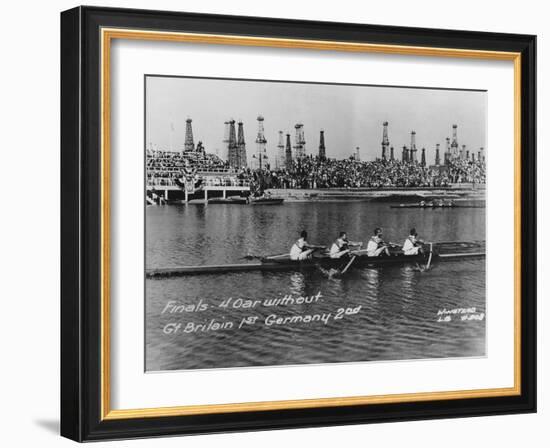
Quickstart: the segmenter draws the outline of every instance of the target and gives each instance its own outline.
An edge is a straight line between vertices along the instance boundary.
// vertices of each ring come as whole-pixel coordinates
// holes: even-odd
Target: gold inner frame
[[[377,44],[295,39],[264,38],[258,37],[150,31],[127,29],[101,28],[101,222],[101,398],[101,420],[153,417],[180,416],[219,413],[293,409],[406,402],[510,396],[521,394],[521,260],[520,236],[521,232],[521,53]],[[374,53],[514,61],[514,273],[514,387],[502,388],[360,396],[255,402],[128,409],[111,409],[110,328],[110,141],[110,51],[112,39],[140,40],[267,47]]]

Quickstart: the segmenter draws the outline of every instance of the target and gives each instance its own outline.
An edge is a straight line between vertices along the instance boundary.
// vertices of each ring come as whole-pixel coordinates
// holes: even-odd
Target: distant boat
[[[234,196],[236,197],[220,198],[213,198],[208,200],[208,204],[237,204],[241,205],[247,204],[247,199],[243,197],[239,196]]]
[[[253,205],[279,205],[285,202],[283,198],[260,197],[254,198],[247,198],[239,196],[232,196],[234,197],[222,198],[213,198],[208,200],[207,204],[235,204],[244,205],[248,204]]]
[[[391,205],[390,208],[417,208],[428,209],[451,208],[485,208],[484,204],[468,205],[466,204],[462,205],[458,205],[451,201],[444,201],[426,202],[422,201],[418,203],[404,203],[397,205]]]
[[[261,197],[257,197],[259,198],[250,198],[249,202],[251,206],[252,205],[279,205],[283,203],[285,199],[281,198]]]
[[[451,202],[445,202],[441,201],[433,202],[426,202],[422,201],[418,203],[404,203],[397,205],[393,205],[389,207],[394,208],[448,208],[453,208],[458,206]]]

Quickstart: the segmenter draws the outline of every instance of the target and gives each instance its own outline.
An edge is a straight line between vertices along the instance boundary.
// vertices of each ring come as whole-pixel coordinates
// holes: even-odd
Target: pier
[[[241,195],[250,193],[250,182],[245,179],[238,179],[235,173],[229,170],[216,170],[212,171],[197,172],[201,180],[200,185],[196,188],[188,189],[181,185],[174,179],[165,177],[155,179],[147,182],[147,202],[150,204],[161,204],[176,200],[187,202],[192,199],[204,200],[206,203],[209,198],[216,197],[226,198],[231,195],[236,193]]]

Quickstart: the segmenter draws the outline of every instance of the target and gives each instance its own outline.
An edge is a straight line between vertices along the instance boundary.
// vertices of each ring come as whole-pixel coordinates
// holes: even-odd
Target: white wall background
[[[1,351],[0,384],[0,440],[3,446],[67,446],[72,442],[58,437],[59,391],[59,136],[59,11],[77,6],[76,2],[58,0],[49,2],[25,1],[4,3],[2,8],[0,92],[2,215],[0,222],[0,265],[1,271],[0,345]],[[336,21],[348,21],[378,24],[538,34],[538,79],[539,309],[539,414],[533,415],[413,422],[328,428],[118,442],[117,446],[171,446],[208,447],[222,444],[226,447],[288,446],[313,445],[320,446],[360,446],[455,447],[492,445],[501,448],[523,445],[538,447],[548,446],[550,435],[550,395],[547,386],[549,332],[542,325],[550,317],[543,302],[550,289],[548,259],[542,252],[550,250],[550,238],[541,231],[548,226],[550,209],[546,197],[550,189],[550,177],[543,177],[550,162],[544,143],[546,123],[550,120],[548,91],[545,78],[550,57],[546,40],[550,35],[546,2],[532,0],[483,2],[468,0],[458,2],[394,0],[386,2],[361,2],[350,0],[334,2],[279,0],[271,2],[252,0],[200,0],[87,1],[96,5]]]

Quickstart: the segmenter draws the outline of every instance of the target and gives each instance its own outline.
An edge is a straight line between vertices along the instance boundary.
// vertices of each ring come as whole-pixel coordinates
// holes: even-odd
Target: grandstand
[[[294,161],[285,169],[270,170],[268,166],[261,170],[242,169],[237,170],[215,155],[206,153],[199,143],[197,149],[179,152],[148,150],[146,166],[148,203],[160,203],[175,200],[204,199],[218,195],[225,198],[229,191],[238,194],[247,194],[251,191],[262,191],[266,189],[370,188],[374,189],[403,188],[449,187],[458,184],[485,184],[485,160],[480,158],[476,159],[449,159],[446,165],[439,167],[426,167],[419,163],[390,160],[359,161],[351,158],[339,160],[309,156]]]
[[[228,192],[234,191],[240,193],[249,191],[249,183],[247,177],[238,172],[217,156],[204,151],[199,143],[197,149],[178,152],[155,150],[147,150],[146,155],[147,199],[148,204],[158,204],[176,200],[204,199],[208,200],[209,192],[214,192],[213,196],[220,195],[225,198]]]
[[[210,154],[200,150],[177,152],[154,150],[147,150],[146,155],[146,163],[147,185],[176,185],[176,180],[182,177],[183,170],[188,166],[199,173],[216,173],[219,175],[229,175],[234,173],[224,161],[214,154]]]

